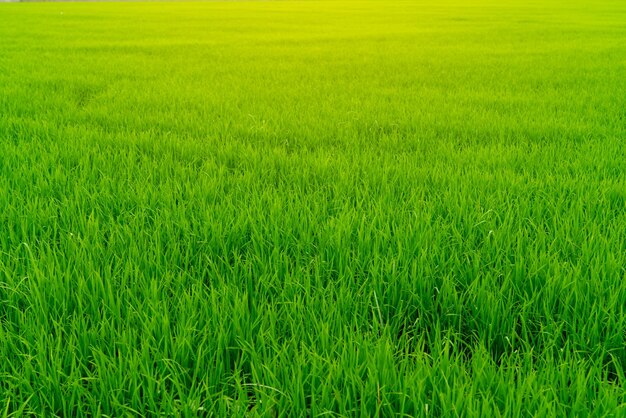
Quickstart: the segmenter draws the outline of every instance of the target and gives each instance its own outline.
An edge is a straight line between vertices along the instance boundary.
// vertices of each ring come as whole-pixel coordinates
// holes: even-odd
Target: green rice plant
[[[117,3],[0,3],[0,416],[272,416],[276,417],[403,416],[467,417],[626,416],[626,82],[626,5],[616,1],[581,2],[459,1],[314,0],[273,2]]]

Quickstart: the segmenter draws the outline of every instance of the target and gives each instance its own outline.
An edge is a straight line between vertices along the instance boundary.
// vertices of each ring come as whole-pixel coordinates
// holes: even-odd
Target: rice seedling
[[[624,416],[626,347],[626,4],[617,1],[477,2],[474,1],[317,1],[168,3],[0,3],[0,412],[1,416],[440,416]]]

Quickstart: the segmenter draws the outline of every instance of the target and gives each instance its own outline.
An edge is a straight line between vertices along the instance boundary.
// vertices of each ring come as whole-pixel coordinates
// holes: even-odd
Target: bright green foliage
[[[380,1],[0,4],[0,417],[33,414],[44,416],[433,416],[437,417],[626,416],[626,4],[622,1],[516,1]]]

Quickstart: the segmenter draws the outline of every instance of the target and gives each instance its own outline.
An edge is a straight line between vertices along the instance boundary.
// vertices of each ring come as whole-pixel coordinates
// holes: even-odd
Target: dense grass
[[[71,4],[0,4],[0,416],[46,416],[443,416],[626,416],[626,4],[622,2],[470,2],[425,2],[354,1]]]

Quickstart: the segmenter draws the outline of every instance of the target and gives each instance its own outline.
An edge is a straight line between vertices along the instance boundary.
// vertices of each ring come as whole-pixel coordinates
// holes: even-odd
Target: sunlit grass
[[[0,415],[83,416],[470,416],[625,416],[626,313],[626,5],[619,2],[448,2],[342,1],[265,2],[0,4],[0,411]]]

